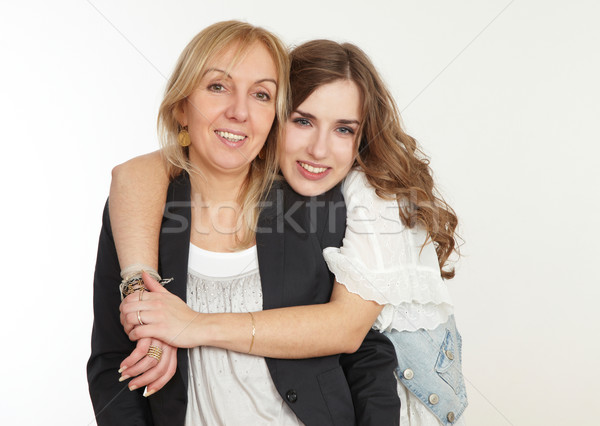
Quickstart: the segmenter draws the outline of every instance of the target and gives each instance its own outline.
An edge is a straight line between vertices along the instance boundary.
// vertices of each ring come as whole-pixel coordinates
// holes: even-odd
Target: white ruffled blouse
[[[336,275],[336,280],[351,292],[360,295],[363,299],[374,301],[384,306],[373,327],[381,331],[415,331],[419,329],[433,329],[446,322],[453,311],[453,305],[445,283],[441,277],[437,254],[431,242],[422,247],[427,237],[426,231],[417,227],[409,228],[401,222],[398,201],[379,198],[363,172],[354,169],[343,183],[342,190],[347,207],[347,226],[342,248],[327,247],[323,252],[329,268]],[[440,425],[438,419],[412,394],[398,381],[399,394],[401,401],[401,424],[426,425]],[[461,418],[457,424],[462,424]]]

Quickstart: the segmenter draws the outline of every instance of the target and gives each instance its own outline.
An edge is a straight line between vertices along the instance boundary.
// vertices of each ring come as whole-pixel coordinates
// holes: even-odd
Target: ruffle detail
[[[356,259],[352,259],[342,254],[338,248],[328,247],[323,250],[323,254],[330,270],[335,275],[338,282],[342,283],[352,292],[360,295],[363,299],[375,301],[380,304],[418,303],[423,304],[431,303],[436,304],[446,303],[452,305],[451,298],[446,285],[438,272],[428,267],[400,266],[384,271],[373,271],[363,265]]]
[[[423,266],[399,266],[383,271],[372,271],[355,259],[346,256],[337,248],[329,247],[323,250],[323,254],[330,270],[336,277],[337,281],[342,284],[352,293],[359,295],[364,299],[373,301],[385,306],[373,326],[382,331],[390,331],[394,329],[401,331],[414,331],[420,328],[427,329],[434,329],[440,324],[445,323],[453,311],[453,304],[446,285],[440,275],[438,270]]]
[[[398,305],[385,305],[372,327],[382,332],[395,330],[400,331],[415,331],[419,329],[432,330],[447,322],[454,310],[452,305],[446,303],[438,304],[434,304],[430,303],[426,304],[404,303]]]

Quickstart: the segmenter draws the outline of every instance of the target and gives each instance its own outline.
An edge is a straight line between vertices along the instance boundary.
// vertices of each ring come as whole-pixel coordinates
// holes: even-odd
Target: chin
[[[288,182],[294,191],[303,196],[308,197],[317,196],[322,194],[326,192],[334,186],[325,185],[303,182]]]

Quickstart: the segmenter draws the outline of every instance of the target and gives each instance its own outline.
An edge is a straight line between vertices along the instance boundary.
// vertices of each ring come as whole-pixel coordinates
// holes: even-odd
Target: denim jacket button
[[[403,376],[406,380],[410,380],[414,377],[414,373],[412,369],[409,368],[409,369],[404,370],[403,375]]]
[[[453,421],[454,423],[455,418],[455,414],[453,412],[449,412],[447,415],[447,420],[452,423]]]
[[[429,402],[433,405],[437,404],[439,401],[439,397],[438,395],[434,393],[429,396]]]
[[[452,360],[454,359],[454,355],[452,351],[448,350],[447,349],[445,353],[448,359]]]

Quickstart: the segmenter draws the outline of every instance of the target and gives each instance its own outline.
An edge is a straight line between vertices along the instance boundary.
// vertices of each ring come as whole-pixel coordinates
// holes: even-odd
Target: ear
[[[188,125],[187,114],[186,114],[188,106],[187,99],[188,98],[181,100],[176,106],[173,111],[173,115],[174,117],[180,125],[182,127],[184,127]]]

